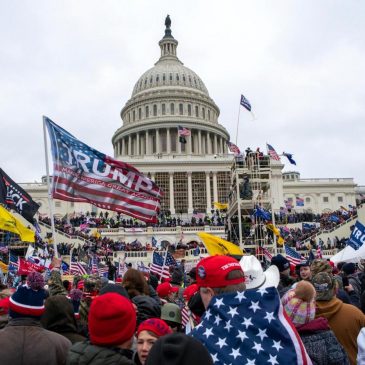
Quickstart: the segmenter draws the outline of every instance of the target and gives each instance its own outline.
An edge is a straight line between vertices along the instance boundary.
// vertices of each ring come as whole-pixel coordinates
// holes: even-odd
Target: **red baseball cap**
[[[168,296],[170,293],[174,293],[179,291],[179,288],[177,287],[172,286],[169,282],[165,282],[163,283],[158,285],[156,291],[160,298],[164,298]]]
[[[187,287],[186,287],[183,293],[183,296],[188,302],[194,294],[199,290],[199,288],[197,284],[193,284]]]
[[[231,271],[238,270],[244,273],[238,261],[231,257],[223,255],[216,255],[214,256],[210,256],[203,259],[198,263],[197,268],[197,273],[196,277],[197,281],[197,285],[200,287],[205,287],[218,288],[241,283],[245,281],[244,276],[234,279],[228,280],[227,276]]]

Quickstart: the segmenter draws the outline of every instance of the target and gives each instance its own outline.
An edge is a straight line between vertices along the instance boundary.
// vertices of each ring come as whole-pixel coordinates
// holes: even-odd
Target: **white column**
[[[191,135],[188,137],[187,138],[187,154],[191,155],[192,153],[192,137],[193,131],[191,131]]]
[[[210,172],[206,172],[206,193],[207,205],[206,212],[209,213],[210,213],[211,209],[211,198],[210,181]]]
[[[181,144],[179,140],[179,136],[178,131],[177,129],[177,148],[178,154],[181,154]]]
[[[207,143],[207,154],[212,154],[212,148],[211,143],[210,134],[208,131],[206,135]]]
[[[121,154],[122,156],[125,155],[125,140],[123,137],[121,140]]]
[[[216,154],[218,154],[219,153],[217,145],[217,136],[218,135],[214,134],[214,149],[213,153]]]
[[[170,128],[167,128],[166,136],[167,140],[167,153],[170,154],[171,152],[171,141],[170,132]]]
[[[171,172],[169,174],[169,188],[170,206],[170,210],[171,214],[175,214],[174,197],[174,192],[173,175],[175,173]]]
[[[214,202],[218,202],[218,198],[217,181],[217,172],[213,172],[213,198]]]
[[[132,138],[130,134],[128,137],[128,155],[132,155]]]
[[[202,141],[201,134],[201,130],[199,130],[198,133],[198,153],[201,154],[202,154]]]
[[[189,214],[193,213],[193,207],[192,190],[192,173],[190,172],[187,173],[188,179],[188,212]]]
[[[146,155],[149,155],[150,154],[149,141],[149,132],[147,129],[145,135],[146,151]]]
[[[140,135],[138,132],[136,135],[136,150],[137,148],[136,155],[139,156],[140,154]]]
[[[160,153],[160,142],[159,133],[159,129],[156,129],[156,153]]]

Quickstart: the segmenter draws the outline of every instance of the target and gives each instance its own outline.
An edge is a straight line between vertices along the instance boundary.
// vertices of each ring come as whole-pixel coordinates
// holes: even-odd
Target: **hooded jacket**
[[[1,364],[26,365],[35,365],[64,364],[67,356],[68,351],[71,346],[71,342],[62,336],[58,334],[42,328],[39,321],[31,318],[23,317],[25,318],[10,319],[8,324],[4,329],[0,330],[0,360]]]
[[[92,345],[90,342],[86,341],[85,342],[77,343],[72,346],[69,352],[66,364],[69,365],[133,365],[132,356],[133,358],[133,351],[124,349],[103,347]]]
[[[41,323],[43,327],[50,331],[58,333],[67,338],[73,343],[78,342],[84,341],[86,338],[77,333],[77,325],[76,320],[74,314],[73,307],[71,303],[65,296],[61,295],[57,295],[52,297],[48,298],[45,304],[45,312],[41,319]]]
[[[349,361],[346,353],[341,345],[336,338],[334,334],[329,327],[327,319],[319,317],[303,325],[296,327],[299,334],[303,342],[308,354],[312,361],[313,365],[348,365]]]
[[[328,301],[316,301],[316,317],[323,317],[327,319],[330,327],[341,344],[347,353],[351,364],[356,365],[357,345],[357,337],[362,327],[365,327],[365,316],[359,309],[352,305],[343,303],[343,302],[335,297]]]
[[[132,301],[137,307],[137,326],[142,322],[147,319],[152,318],[160,318],[161,314],[161,308],[154,299],[149,296],[145,295],[138,295],[133,298]]]

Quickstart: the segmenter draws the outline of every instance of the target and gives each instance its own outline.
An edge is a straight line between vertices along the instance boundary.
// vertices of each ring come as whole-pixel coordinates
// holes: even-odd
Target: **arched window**
[[[185,75],[182,76],[183,80],[184,85],[186,83],[186,79]]]
[[[179,104],[179,114],[182,115],[183,115],[183,104]]]
[[[157,75],[156,78],[156,83],[160,82],[159,81],[159,75]]]
[[[202,116],[204,120],[205,118],[205,108],[202,108]]]
[[[140,107],[138,110],[138,117],[140,121],[142,118],[142,110]]]
[[[163,83],[165,83],[166,79],[166,75],[164,73],[163,75]]]
[[[170,111],[171,115],[174,115],[175,114],[174,105],[172,102],[170,105]]]
[[[191,116],[192,112],[192,109],[191,104],[188,104],[188,116]]]
[[[170,82],[172,82],[173,78],[173,74],[171,72],[170,74]]]
[[[149,116],[149,106],[146,106],[145,109],[145,117],[148,118]]]
[[[133,111],[133,115],[132,113],[133,117],[133,122],[135,122],[135,120],[136,114],[134,109]]]
[[[199,117],[199,107],[197,106],[195,106],[195,116],[198,117]]]
[[[166,113],[166,105],[164,104],[162,104],[162,115],[165,115]]]
[[[176,74],[176,80],[179,81],[179,74]]]
[[[156,116],[157,116],[157,105],[153,105],[153,115]]]
[[[210,122],[211,118],[211,113],[209,108],[208,110],[208,119]]]

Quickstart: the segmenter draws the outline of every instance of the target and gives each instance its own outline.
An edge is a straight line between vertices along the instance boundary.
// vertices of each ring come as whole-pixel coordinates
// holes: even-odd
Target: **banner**
[[[365,242],[365,226],[358,221],[357,221],[349,239],[348,238],[347,244],[353,248],[353,249],[358,250]]]
[[[2,230],[11,232],[19,235],[21,240],[21,241],[28,242],[35,242],[35,235],[33,231],[27,228],[7,210],[4,207],[0,206],[0,229]]]
[[[36,202],[32,200],[31,196],[22,188],[17,184],[0,168],[0,203],[5,205],[8,209],[12,209],[16,211],[32,224],[33,224],[35,214],[38,210],[40,206]]]
[[[112,158],[86,145],[49,119],[43,117],[50,136],[54,167],[52,187],[52,194],[54,198],[74,202],[88,202],[100,208],[118,212],[146,222],[156,223],[160,207],[161,190],[155,183],[132,166]]]
[[[18,275],[27,275],[33,271],[42,272],[45,270],[45,267],[41,265],[36,264],[25,260],[26,259],[20,258],[19,259]]]

